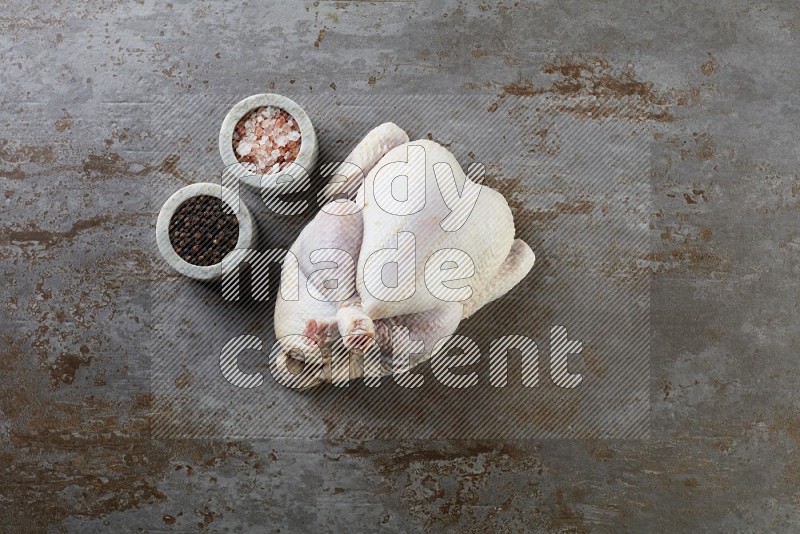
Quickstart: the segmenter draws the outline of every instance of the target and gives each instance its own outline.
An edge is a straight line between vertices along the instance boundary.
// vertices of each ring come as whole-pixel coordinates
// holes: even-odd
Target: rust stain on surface
[[[51,387],[56,387],[59,383],[68,384],[73,384],[77,372],[80,368],[87,367],[91,364],[92,357],[88,355],[88,349],[85,345],[81,347],[81,354],[76,354],[62,353],[50,367],[51,383]]]
[[[712,57],[700,66],[701,73],[705,76],[709,76],[713,75],[716,71],[716,63],[713,57]]]
[[[150,165],[134,161],[129,161],[115,153],[100,155],[88,155],[79,169],[87,178],[108,178],[118,176],[146,176],[158,172],[167,174],[187,183],[192,182],[177,166],[181,156],[177,154],[166,155],[162,162],[156,165]]]
[[[0,235],[0,245],[7,245],[22,242],[37,242],[47,246],[71,241],[77,237],[81,232],[99,227],[111,221],[112,219],[111,214],[106,214],[93,217],[88,219],[76,221],[68,230],[60,232],[43,230],[31,224],[24,230],[9,230]]]
[[[85,173],[92,175],[112,176],[122,174],[126,172],[128,168],[128,163],[119,154],[114,153],[106,155],[89,155],[83,163],[82,168]]]
[[[64,132],[72,127],[72,119],[69,114],[65,114],[64,116],[56,120],[54,124],[54,128],[59,132]]]
[[[313,45],[315,48],[319,48],[320,45],[324,39],[326,35],[326,29],[322,28],[324,29],[319,30],[318,36]]]
[[[152,441],[150,431],[155,399],[150,393],[137,394],[128,400],[110,401],[89,394],[70,401],[53,399],[43,402],[35,386],[48,376],[57,383],[72,383],[76,370],[89,364],[88,348],[82,347],[79,355],[63,354],[51,368],[31,367],[29,352],[25,340],[2,336],[4,366],[18,375],[18,387],[3,389],[0,393],[0,406],[6,422],[7,440],[12,452],[0,452],[0,476],[4,482],[0,487],[0,495],[6,520],[20,531],[45,531],[58,526],[66,518],[103,518],[114,512],[138,508],[168,500],[168,495],[158,489],[167,472],[175,469],[175,460],[182,460],[187,473],[211,461],[214,465],[229,458],[240,458],[247,469],[258,469],[259,458],[249,446],[237,443]],[[206,527],[219,515],[206,508],[200,511],[201,525]],[[163,515],[165,525],[175,524],[176,515]],[[81,498],[72,499],[65,496],[64,491],[77,491]],[[169,416],[181,417],[170,411]],[[44,463],[41,458],[53,458]]]
[[[515,495],[520,489],[506,483],[498,485],[496,477],[517,472],[542,473],[542,464],[536,455],[511,444],[483,441],[449,442],[423,442],[388,451],[372,450],[364,442],[344,449],[347,455],[369,459],[382,477],[387,490],[399,492],[410,514],[418,518],[427,529],[439,530],[451,528],[455,525],[471,524],[476,532],[493,530],[493,520],[498,512],[514,513]],[[510,494],[493,513],[485,514],[485,506],[480,505],[490,495],[496,495],[498,491]],[[544,523],[561,522],[558,517],[544,518]],[[535,490],[535,482],[530,489]]]
[[[174,379],[174,384],[177,389],[182,389],[188,386],[192,383],[193,378],[191,374],[185,371],[184,371]]]
[[[36,146],[38,145],[24,145],[17,148],[10,148],[8,139],[0,139],[0,162],[17,163],[27,162],[37,164],[53,164],[56,160],[56,154],[54,148],[48,145]]]
[[[556,203],[553,208],[556,212],[564,214],[591,214],[594,208],[594,203],[587,200],[575,200],[573,201]]]
[[[531,220],[542,222],[547,222],[552,221],[563,215],[584,215],[591,214],[594,209],[594,203],[587,200],[571,200],[573,201],[558,202],[554,204],[552,208],[541,210],[526,209],[525,216]]]
[[[180,160],[180,155],[176,154],[172,154],[165,157],[164,161],[157,167],[158,171],[168,174],[184,182],[191,182],[190,178],[185,175],[177,166],[177,165]]]
[[[693,136],[692,143],[687,147],[682,147],[679,152],[681,160],[689,157],[693,157],[701,161],[707,161],[711,159],[715,156],[715,143],[713,138],[707,133],[694,133]]]
[[[157,477],[169,463],[162,447],[154,447],[148,436],[147,409],[135,401],[123,424],[119,404],[102,400],[92,395],[86,396],[79,403],[54,400],[44,403],[40,401],[34,385],[43,378],[39,369],[31,369],[26,348],[19,340],[5,339],[4,365],[17,370],[19,387],[0,391],[0,408],[7,417],[9,441],[18,450],[27,454],[5,454],[0,471],[5,482],[0,488],[6,519],[24,531],[42,531],[68,517],[101,517],[114,511],[128,509],[167,498],[156,486]],[[88,364],[87,348],[78,355],[62,355],[48,372],[54,381],[68,383],[73,380],[75,370]],[[79,488],[84,498],[71,502],[60,496],[60,492],[71,487]],[[48,455],[59,459],[53,463],[44,463],[39,459]],[[96,465],[103,465],[103,475],[97,474]]]
[[[530,80],[509,83],[502,86],[501,100],[504,95],[528,97],[546,94],[559,95],[569,97],[588,97],[594,100],[590,103],[579,101],[559,106],[558,110],[570,113],[580,118],[590,118],[595,119],[611,116],[618,118],[667,122],[674,120],[670,108],[675,105],[684,105],[698,97],[691,91],[685,94],[674,91],[658,91],[652,82],[642,81],[636,78],[632,69],[616,69],[606,60],[597,56],[590,58],[579,58],[568,56],[543,65],[540,71],[555,78],[549,87],[537,86]]]
[[[27,174],[17,165],[14,169],[10,170],[0,170],[0,176],[12,180],[21,180],[26,178]]]
[[[505,94],[516,96],[535,96],[547,92],[546,89],[534,86],[529,82],[519,83],[516,82],[505,85],[502,89]]]

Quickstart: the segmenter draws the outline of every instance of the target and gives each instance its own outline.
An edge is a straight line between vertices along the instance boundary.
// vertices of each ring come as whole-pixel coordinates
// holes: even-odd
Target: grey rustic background
[[[34,3],[10,0],[0,14],[0,181],[4,199],[0,254],[4,286],[0,335],[4,369],[0,399],[0,508],[8,531],[246,531],[374,530],[641,531],[792,531],[800,528],[798,378],[798,234],[799,10],[793,2],[612,2],[319,2],[309,3],[70,2]],[[153,183],[172,189],[205,176],[183,150],[152,160],[145,119],[155,98],[179,101],[207,93],[247,94],[266,91],[302,94],[492,94],[486,113],[508,113],[507,100],[556,95],[582,103],[564,111],[590,122],[606,116],[651,126],[651,251],[643,263],[651,272],[651,419],[649,440],[437,441],[359,441],[342,439],[229,441],[151,439],[150,423],[160,405],[149,389],[150,293],[156,259],[152,253]],[[544,215],[542,224],[582,214],[569,206],[564,213]],[[558,150],[558,142],[536,133],[540,150]],[[200,134],[187,129],[185,144]]]
[[[534,270],[511,292],[459,326],[458,333],[477,344],[483,358],[475,368],[479,384],[459,391],[440,385],[426,364],[413,371],[424,379],[423,387],[412,391],[386,378],[377,390],[357,382],[342,388],[318,388],[301,394],[274,381],[267,364],[274,341],[273,310],[278,296],[277,263],[267,299],[261,302],[251,297],[244,275],[239,301],[225,301],[221,285],[190,283],[162,261],[153,261],[147,286],[151,297],[147,322],[153,402],[152,437],[413,439],[644,438],[649,434],[650,248],[649,220],[652,209],[650,179],[652,124],[616,115],[590,120],[565,108],[594,105],[595,101],[562,95],[498,96],[476,91],[465,94],[381,94],[377,88],[368,94],[354,90],[294,95],[314,121],[321,145],[317,171],[344,159],[360,138],[377,124],[390,120],[402,125],[413,140],[430,136],[444,142],[464,167],[479,161],[485,170],[484,180],[504,193],[514,212],[516,236],[533,246],[538,259]],[[216,184],[223,179],[219,151],[204,149],[215,144],[222,119],[239,96],[210,91],[194,98],[143,106],[137,130],[149,132],[146,148],[135,156],[158,162],[180,154],[182,167]],[[302,227],[319,209],[315,194],[302,214],[280,217],[269,210],[255,191],[238,190],[259,224],[258,251],[288,250]],[[488,379],[491,342],[512,334],[537,343],[539,385],[524,387],[519,353],[512,352],[506,388],[493,387]],[[566,327],[569,338],[581,341],[583,355],[571,357],[569,371],[582,374],[582,383],[575,389],[557,387],[550,377],[551,327]],[[220,372],[220,356],[226,343],[243,335],[255,336],[264,346],[237,355],[240,368],[267,378],[258,388],[235,388]],[[158,211],[177,185],[157,172],[152,177],[152,211]],[[155,259],[153,229],[142,223],[137,246]],[[327,182],[319,172],[312,172],[309,187],[313,194]]]

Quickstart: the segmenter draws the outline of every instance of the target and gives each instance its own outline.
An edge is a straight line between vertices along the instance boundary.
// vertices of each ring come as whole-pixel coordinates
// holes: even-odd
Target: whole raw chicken
[[[404,372],[428,358],[437,342],[455,333],[460,321],[511,290],[531,269],[536,258],[528,245],[515,237],[514,221],[507,201],[496,191],[469,179],[448,149],[430,140],[409,141],[405,132],[393,123],[386,123],[370,131],[335,172],[329,185],[319,196],[328,202],[299,235],[283,264],[282,283],[299,273],[299,299],[276,299],[274,327],[282,354],[272,360],[281,372],[289,372],[293,360],[322,365],[322,369],[302,386],[343,379],[330,371],[331,354],[342,348],[363,358],[350,358],[344,381],[365,375],[363,355],[369,349],[384,353],[377,368],[370,368],[369,376]],[[391,356],[400,349],[414,353],[400,365]]]

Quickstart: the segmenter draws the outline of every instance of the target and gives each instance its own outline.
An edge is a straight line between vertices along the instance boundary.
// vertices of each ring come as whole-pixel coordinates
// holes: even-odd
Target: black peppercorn
[[[192,265],[206,266],[220,263],[227,254],[235,249],[239,233],[238,219],[229,207],[219,198],[208,195],[200,195],[189,199],[180,205],[170,220],[169,229],[170,242],[178,255]]]

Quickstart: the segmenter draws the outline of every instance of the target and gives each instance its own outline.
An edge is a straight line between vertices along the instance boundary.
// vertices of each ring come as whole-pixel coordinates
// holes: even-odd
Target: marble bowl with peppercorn
[[[223,275],[223,261],[233,250],[250,248],[255,241],[255,226],[249,210],[233,191],[218,184],[208,183],[196,183],[180,189],[165,202],[158,216],[156,228],[156,239],[158,248],[165,261],[179,273],[198,280],[212,280]]]
[[[282,174],[290,174],[296,176],[304,171],[310,174],[316,163],[318,152],[316,133],[308,114],[294,101],[282,95],[267,93],[253,95],[242,100],[232,107],[224,119],[219,132],[219,153],[228,173],[232,172],[242,183],[259,190],[276,186],[275,179]]]

